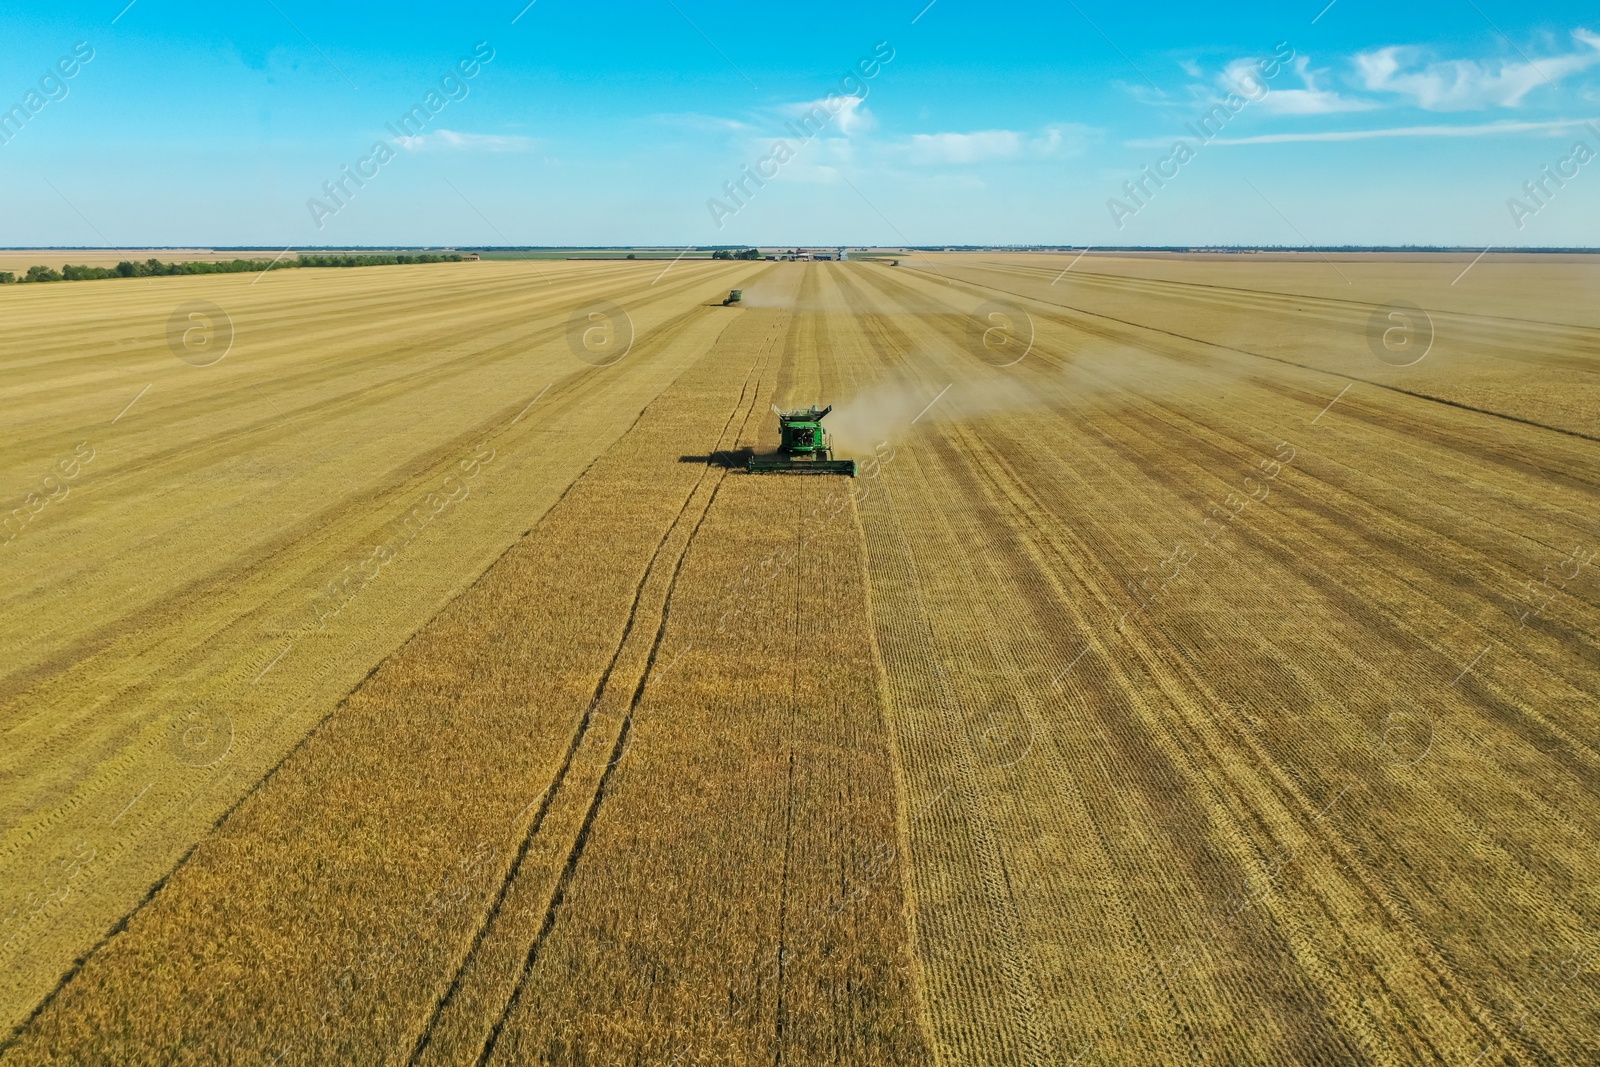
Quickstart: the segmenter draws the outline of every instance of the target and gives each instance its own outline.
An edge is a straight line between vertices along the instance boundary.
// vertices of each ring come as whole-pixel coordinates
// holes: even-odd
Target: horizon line
[[[688,252],[734,249],[781,249],[910,252],[1029,251],[1075,253],[1235,251],[1288,252],[1484,252],[1479,245],[1406,244],[1308,244],[1286,245],[1258,244],[1151,244],[1131,246],[1087,246],[1077,243],[1036,243],[880,245],[782,242],[690,246]],[[561,251],[684,252],[680,245],[470,245],[389,243],[360,245],[291,246],[283,251],[306,252],[368,251],[557,252]],[[43,252],[133,252],[146,251],[255,252],[272,251],[280,246],[266,243],[237,245],[44,245],[0,246],[0,253]],[[1491,246],[1492,253],[1600,253],[1600,246]]]

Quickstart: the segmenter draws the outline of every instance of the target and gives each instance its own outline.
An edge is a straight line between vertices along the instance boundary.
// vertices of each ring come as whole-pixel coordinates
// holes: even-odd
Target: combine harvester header
[[[781,443],[779,453],[767,456],[750,455],[747,471],[756,473],[838,474],[857,477],[857,464],[855,460],[837,460],[832,457],[830,438],[820,421],[834,409],[830,406],[820,409],[816,407],[791,411],[782,411],[774,407],[780,421]]]

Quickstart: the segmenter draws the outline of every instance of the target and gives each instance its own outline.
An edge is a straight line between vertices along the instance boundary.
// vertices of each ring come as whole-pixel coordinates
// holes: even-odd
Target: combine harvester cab
[[[722,302],[723,306],[728,306],[740,303],[742,300],[742,290],[738,289],[730,290],[729,296]]]
[[[821,409],[814,407],[789,411],[774,409],[780,420],[781,443],[779,452],[768,456],[750,455],[747,468],[750,473],[834,474],[857,477],[857,463],[853,460],[837,460],[832,457],[830,438],[820,421],[832,410],[832,405]]]

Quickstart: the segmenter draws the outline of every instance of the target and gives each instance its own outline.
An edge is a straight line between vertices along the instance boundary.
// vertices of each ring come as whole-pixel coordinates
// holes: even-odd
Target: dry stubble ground
[[[25,520],[4,545],[0,727],[0,1000],[6,1029],[21,1021],[72,964],[136,905],[196,840],[379,663],[518,538],[669,382],[702,355],[723,325],[713,302],[761,268],[699,266],[662,275],[659,265],[479,263],[353,270],[336,277],[301,273],[40,285],[0,291],[8,328],[4,444],[7,508],[26,507]],[[566,342],[571,314],[604,299],[628,302],[638,341],[627,359],[610,368],[580,362]],[[180,360],[168,346],[169,318],[197,299],[220,306],[235,330],[226,358],[203,368]],[[377,544],[397,553],[373,565]]]
[[[1577,564],[1596,550],[1596,333],[1573,295],[1592,282],[1592,268],[1531,272],[1486,260],[1473,293],[1449,290],[1463,263],[1399,273],[1389,262],[1324,264],[1180,272],[1084,261],[1055,285],[1070,260],[986,263],[948,256],[917,271],[835,272],[817,300],[843,323],[835,356],[846,394],[886,379],[927,397],[951,381],[950,420],[924,422],[887,493],[862,504],[873,590],[911,806],[932,802],[910,849],[918,951],[936,1044],[948,1062],[1468,1062],[1531,1054],[1576,1064],[1595,1057],[1597,901],[1583,874],[1595,849],[1597,630],[1595,574]],[[1424,362],[1402,369],[1378,361],[1365,341],[1374,308],[1398,298],[1432,307],[1438,339]],[[1014,368],[984,368],[964,314],[996,297],[1023,304],[1037,329],[1036,348]]]
[[[1596,327],[1579,299],[1591,268],[1486,260],[1453,287],[1463,262],[1193,263],[1088,258],[944,257],[916,264],[785,267],[768,277],[775,309],[726,313],[739,320],[535,531],[355,694],[79,973],[11,1048],[86,1056],[104,1036],[153,1058],[180,1046],[193,1059],[260,1052],[388,1048],[399,1061],[590,1062],[632,1054],[642,1062],[828,1061],[1365,1063],[1588,1062],[1596,1056],[1596,899],[1583,874],[1595,853],[1597,634],[1595,546]],[[812,540],[809,514],[832,515],[830,479],[755,479],[663,460],[662,448],[711,452],[766,432],[768,402],[839,401],[893,444],[870,487]],[[1375,309],[1402,298],[1432,311],[1435,347],[1410,368],[1379,362],[1366,342]],[[971,312],[996,298],[1021,304],[1033,321],[1034,349],[1009,368],[979,341]],[[728,583],[791,537],[801,551],[720,634]],[[576,565],[589,524],[617,546],[614,561]],[[283,971],[336,987],[326,999],[273,977]],[[263,988],[265,1006],[242,1009],[227,983]],[[262,883],[240,890],[240,863]]]
[[[926,1049],[910,986],[890,765],[865,600],[864,560],[845,497],[823,538],[802,537],[805,513],[837,490],[837,480],[756,480],[696,457],[753,443],[774,397],[790,311],[717,312],[720,333],[524,539],[378,670],[195,850],[156,896],[60,991],[6,1054],[19,1060],[86,1057],[115,1062],[405,1062],[614,1062],[629,1055],[688,1063],[851,1060],[920,1063]],[[804,539],[802,559],[748,591],[740,574],[750,557]]]

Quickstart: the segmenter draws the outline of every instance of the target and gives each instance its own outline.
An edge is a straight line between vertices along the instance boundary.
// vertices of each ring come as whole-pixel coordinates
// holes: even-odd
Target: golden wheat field
[[[1376,1064],[1600,1063],[1600,392],[1600,266],[1583,257],[908,254],[884,262],[481,262],[4,286],[0,505],[0,1066],[44,1064]],[[774,409],[835,404],[827,423],[859,477],[753,476],[741,456],[777,445]]]

